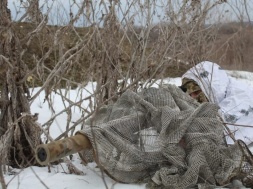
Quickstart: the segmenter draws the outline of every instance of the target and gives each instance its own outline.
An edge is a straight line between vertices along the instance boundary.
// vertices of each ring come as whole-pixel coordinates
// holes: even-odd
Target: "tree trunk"
[[[27,67],[23,61],[22,63],[20,56],[21,50],[21,46],[17,37],[13,29],[10,15],[10,11],[7,7],[7,0],[2,0],[0,4],[0,56],[0,85],[1,89],[0,98],[0,107],[1,111],[0,118],[0,164],[7,164],[16,167],[24,167],[35,164],[34,153],[34,149],[40,142],[40,128],[34,119],[30,112],[29,97],[30,99],[29,91],[26,84],[27,71]]]
[[[28,9],[27,7],[28,19],[30,22],[38,24],[39,23],[42,21],[42,16],[41,12],[39,8],[39,0],[28,0],[29,4],[29,5]]]
[[[0,3],[0,19],[1,17],[0,22],[0,26],[7,25],[8,23],[8,21],[9,23],[11,19],[10,10],[7,8],[8,2],[7,0],[1,0]]]

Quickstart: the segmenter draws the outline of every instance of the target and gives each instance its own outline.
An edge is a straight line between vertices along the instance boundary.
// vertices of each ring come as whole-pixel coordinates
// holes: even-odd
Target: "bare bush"
[[[244,23],[240,23],[234,24],[235,23],[230,23],[225,26],[227,28],[229,27],[234,29],[232,29],[234,31],[230,34],[228,34],[226,29],[222,27],[219,36],[220,39],[215,42],[214,45],[216,47],[216,51],[212,54],[210,58],[214,61],[218,63],[227,69],[238,70],[244,70],[251,71],[253,70],[252,63],[252,58],[251,54],[253,46],[252,36],[253,32],[253,28]]]
[[[33,149],[40,141],[41,129],[50,141],[51,140],[49,131],[54,121],[59,115],[66,113],[69,117],[64,126],[65,132],[55,139],[59,139],[73,134],[76,126],[81,125],[96,112],[98,108],[116,101],[121,94],[128,89],[137,90],[150,87],[160,79],[170,76],[176,77],[180,76],[189,68],[203,60],[212,60],[231,68],[249,69],[244,62],[252,62],[250,56],[245,55],[246,50],[250,54],[252,43],[251,37],[252,31],[251,27],[242,27],[228,24],[219,27],[215,24],[207,24],[210,19],[210,14],[214,14],[213,10],[226,2],[221,0],[189,1],[145,1],[137,0],[126,2],[114,0],[110,1],[70,1],[68,9],[55,0],[52,4],[45,0],[43,6],[48,8],[43,12],[37,1],[23,1],[23,5],[26,11],[17,23],[10,19],[10,13],[7,7],[7,0],[0,3],[0,35],[1,39],[0,60],[1,97],[0,102],[1,111],[0,124],[0,131],[1,141],[5,141],[0,147],[0,156],[10,161],[0,163],[23,167],[28,165],[35,164],[33,160]],[[42,91],[46,91],[44,102],[48,104],[52,111],[52,118],[42,123],[40,128],[30,111],[30,105]],[[60,113],[55,114],[52,94],[60,94],[64,108]],[[67,92],[61,92],[62,87],[68,90],[75,88],[80,89],[75,103],[68,98]],[[74,123],[71,122],[72,116],[72,111],[74,107],[82,111],[82,117]],[[89,82],[94,82],[94,89],[88,96],[81,93],[82,89]],[[30,98],[28,89],[39,85],[40,89]],[[81,105],[85,101],[89,102],[87,106]],[[31,156],[27,156],[30,152]]]
[[[1,6],[2,19],[0,25],[1,28],[0,33],[1,40],[0,57],[0,64],[2,65],[1,80],[1,100],[2,104],[1,106],[0,127],[1,133],[0,131],[1,142],[0,149],[1,165],[8,164],[14,167],[26,167],[35,164],[33,152],[36,145],[40,144],[40,129],[36,122],[32,118],[29,102],[30,94],[26,83],[27,73],[28,72],[26,64],[21,59],[21,49],[20,42],[15,33],[11,24],[10,13],[7,7],[7,1],[2,1]]]

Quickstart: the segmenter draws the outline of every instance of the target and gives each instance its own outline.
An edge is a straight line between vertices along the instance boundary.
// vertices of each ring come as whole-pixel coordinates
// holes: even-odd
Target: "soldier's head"
[[[199,86],[195,81],[187,78],[183,78],[182,81],[182,85],[180,87],[185,93],[189,94],[192,98],[196,99],[199,103],[208,102],[208,99],[206,97],[204,93]]]

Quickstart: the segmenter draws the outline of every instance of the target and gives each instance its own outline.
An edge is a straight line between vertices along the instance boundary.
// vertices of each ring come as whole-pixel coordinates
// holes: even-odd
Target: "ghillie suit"
[[[178,188],[176,189],[198,186],[214,187],[229,184],[233,179],[238,178],[245,174],[242,169],[243,165],[249,165],[247,162],[251,155],[245,155],[247,151],[247,147],[241,148],[244,144],[241,140],[228,147],[224,145],[223,134],[224,126],[218,115],[218,106],[208,102],[200,104],[180,90],[177,86],[170,85],[166,88],[162,88],[158,89],[154,88],[146,89],[139,93],[135,93],[129,90],[122,95],[115,104],[109,105],[102,108],[90,121],[86,123],[86,127],[78,133],[88,137],[93,147],[89,154],[94,154],[95,160],[106,172],[109,175],[117,181],[126,183],[145,182],[150,181],[149,186],[156,188]],[[88,158],[89,150],[84,150],[83,156]]]
[[[231,138],[231,132],[234,136],[234,139],[238,140],[239,139],[244,141],[247,145],[253,142],[252,128],[249,126],[253,127],[253,88],[249,86],[245,83],[238,80],[228,75],[226,71],[224,70],[218,65],[211,62],[205,61],[200,63],[193,67],[185,73],[182,77],[182,84],[181,88],[185,90],[189,94],[196,98],[198,102],[208,101],[217,104],[219,107],[219,113],[224,123],[226,123],[227,127],[230,131],[224,133],[228,136],[227,139],[228,144],[232,144],[235,142]]]
[[[213,98],[208,98],[208,102],[199,103],[179,88],[173,85],[169,85],[158,89],[154,88],[145,89],[136,93],[130,90],[122,94],[115,103],[104,106],[86,123],[84,129],[78,132],[76,139],[70,138],[65,140],[64,145],[60,145],[60,140],[55,149],[53,144],[49,144],[52,151],[50,153],[47,147],[39,147],[36,149],[44,149],[40,155],[41,159],[47,160],[48,155],[52,152],[52,156],[58,158],[69,154],[74,149],[74,151],[80,151],[81,143],[85,143],[84,148],[80,155],[85,162],[90,161],[96,161],[100,168],[118,182],[131,183],[148,182],[147,187],[159,189],[168,188],[172,189],[201,188],[234,187],[231,185],[236,181],[241,181],[244,185],[253,186],[251,174],[253,162],[252,155],[247,146],[242,140],[238,140],[229,146],[224,143],[224,132],[225,126],[219,114],[219,107],[216,103],[212,103]],[[192,85],[191,85],[192,93],[200,89]],[[81,136],[85,137],[84,140],[77,139]],[[61,152],[60,156],[56,152]]]

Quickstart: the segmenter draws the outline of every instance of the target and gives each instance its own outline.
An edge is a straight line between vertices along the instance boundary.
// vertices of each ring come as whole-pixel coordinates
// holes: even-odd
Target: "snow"
[[[98,189],[112,188],[117,189],[144,189],[146,184],[126,184],[118,183],[110,178],[106,175],[102,176],[100,170],[95,163],[90,163],[86,166],[82,165],[79,157],[76,153],[71,161],[74,165],[84,173],[84,175],[79,175],[69,174],[65,162],[58,165],[53,165],[50,173],[48,167],[31,167],[20,170],[21,169],[12,169],[7,172],[4,177],[9,189],[42,189],[46,188],[59,189],[77,189],[81,188]],[[43,90],[31,105],[31,109],[32,113],[39,113],[38,123],[42,125],[55,115],[69,106],[70,102],[63,99],[57,94],[52,94],[50,98],[53,104],[51,108],[47,101],[44,102],[45,94]],[[63,89],[58,91],[63,93],[66,97],[74,103],[80,101],[91,94],[96,84],[90,82],[85,85],[73,90],[67,90]],[[45,129],[49,129],[51,137],[55,139],[67,128],[67,113],[62,113],[55,118],[51,126],[45,125],[42,127]],[[253,73],[248,72],[230,71],[228,73],[239,80],[248,84],[248,85],[253,87]],[[71,109],[72,116],[70,126],[74,124],[83,114],[83,110],[74,106]],[[162,81],[164,84],[169,83],[177,85],[177,86],[181,85],[181,78],[168,78]],[[89,105],[90,99],[82,102],[82,108],[89,110]],[[41,88],[30,89],[33,96]],[[157,87],[160,84],[158,80],[153,86]],[[81,126],[77,126],[75,131],[79,130]],[[42,136],[43,141],[45,141],[46,137]],[[250,150],[253,151],[253,145]]]
[[[133,185],[125,184],[120,184],[114,181],[107,176],[104,176],[104,182],[101,175],[101,171],[96,167],[95,163],[91,163],[87,166],[80,165],[80,160],[75,155],[73,161],[78,168],[83,171],[85,175],[79,175],[67,174],[67,169],[63,164],[55,166],[51,169],[51,173],[49,173],[47,167],[31,167],[21,170],[13,170],[18,172],[17,176],[10,175],[6,175],[5,178],[6,183],[8,183],[8,188],[15,189],[19,188],[20,189],[43,189],[47,188],[58,189],[77,189],[81,188],[96,189],[101,189],[106,188],[105,182],[108,188],[121,189],[126,189],[130,187],[130,185],[132,189],[140,189],[145,188],[145,184],[137,184]]]

